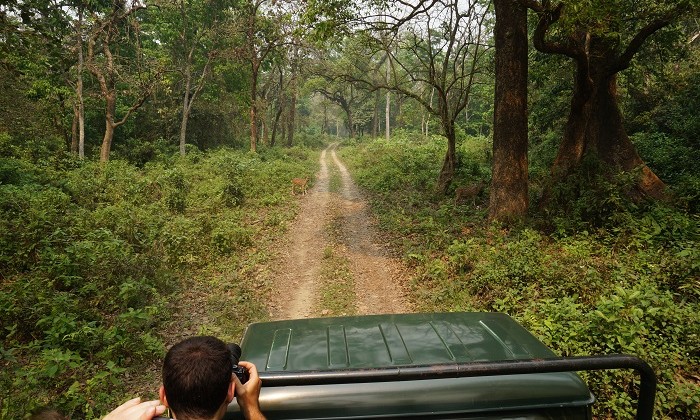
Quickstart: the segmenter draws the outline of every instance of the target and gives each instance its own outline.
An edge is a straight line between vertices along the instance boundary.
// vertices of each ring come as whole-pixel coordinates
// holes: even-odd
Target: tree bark
[[[73,115],[71,134],[72,132],[71,139],[71,143],[70,150],[72,154],[77,155],[78,151],[78,106],[76,102],[73,106],[74,116]]]
[[[296,92],[292,90],[291,95],[289,109],[288,108],[289,115],[287,123],[287,144],[286,142],[287,147],[292,147],[293,143],[295,129],[296,105]]]
[[[114,123],[116,108],[116,95],[113,90],[110,94],[105,96],[106,106],[105,131],[101,147],[100,156],[100,162],[107,162],[109,159],[114,133],[116,126],[115,121]]]
[[[185,81],[185,88],[183,94],[183,104],[181,122],[179,146],[180,144],[180,153],[183,157],[185,155],[187,127],[193,104],[198,95],[203,88],[207,77],[212,60],[213,55],[210,53],[202,70],[198,80],[195,84],[194,89],[192,88],[193,80],[193,76],[192,72],[193,66],[193,56],[195,51],[195,47],[191,47],[184,65]]]
[[[259,71],[263,58],[259,56],[255,43],[255,35],[257,28],[257,16],[258,8],[263,1],[256,1],[251,3],[252,8],[248,17],[246,31],[248,46],[248,51],[251,67],[251,78],[250,97],[251,101],[250,108],[250,148],[251,152],[256,152],[258,136],[257,129],[257,95]]]
[[[345,106],[344,109],[346,113],[347,119],[347,126],[349,134],[349,138],[355,138],[356,136],[355,132],[355,128],[352,110],[351,110],[350,106]]]
[[[78,19],[76,31],[77,33],[77,51],[78,55],[76,85],[76,92],[77,106],[76,111],[78,138],[74,151],[72,145],[72,152],[77,153],[80,159],[84,159],[84,142],[85,138],[84,115],[83,78],[84,66],[83,43],[83,32],[82,28],[83,16],[83,9],[81,5],[78,10]]]
[[[379,133],[379,125],[380,127],[379,118],[380,94],[379,89],[375,93],[375,100],[373,109],[372,128],[372,138],[377,138]]]
[[[283,108],[281,104],[280,105],[275,114],[272,130],[270,145],[270,148],[274,146],[276,142],[276,134],[278,129],[279,123],[280,118],[283,112]]]
[[[181,120],[179,148],[180,154],[181,156],[185,156],[186,152],[186,136],[187,128],[189,117],[189,113],[185,113],[184,109],[186,106],[185,104],[183,107],[183,115]]]
[[[331,133],[329,132],[328,115],[328,111],[327,107],[324,102],[323,109],[324,115],[323,119],[322,134],[326,135]]]
[[[252,152],[256,152],[257,138],[258,137],[257,130],[257,83],[258,75],[257,70],[255,67],[252,75],[251,92],[250,122],[250,149]]]
[[[142,106],[152,89],[152,85],[142,91],[142,95],[126,112],[120,121],[116,121],[117,85],[117,79],[119,75],[113,54],[110,45],[114,40],[113,36],[117,25],[133,13],[145,7],[141,5],[135,5],[122,13],[116,12],[94,28],[88,40],[86,65],[98,80],[101,94],[105,101],[105,130],[100,153],[100,162],[108,162],[115,128],[125,123],[132,113]],[[99,65],[96,61],[95,45],[100,41],[104,60],[103,64]]]
[[[629,138],[623,124],[623,118],[618,102],[616,74],[590,78],[588,73],[579,68],[577,75],[571,107],[562,142],[553,166],[553,174],[557,179],[562,179],[571,173],[581,162],[584,156],[591,154],[596,156],[610,167],[623,171],[630,171],[641,168],[637,188],[641,194],[657,199],[662,199],[665,195],[665,185],[652,170],[645,165]],[[583,77],[587,77],[588,83],[578,80]]]
[[[185,71],[185,88],[183,98],[182,114],[180,131],[179,142],[179,149],[181,157],[186,155],[186,133],[190,110],[191,109],[190,100],[191,81],[192,77],[191,70],[191,61],[192,51],[190,51]]]
[[[529,202],[528,198],[527,123],[527,9],[513,0],[494,0],[496,14],[495,35],[495,66],[496,70],[495,81],[493,152],[492,177],[489,208],[489,219],[508,223],[523,219],[527,214]]]
[[[445,195],[454,177],[457,165],[456,150],[456,136],[454,123],[445,123],[445,135],[447,139],[448,147],[439,176],[437,186],[438,192]]]

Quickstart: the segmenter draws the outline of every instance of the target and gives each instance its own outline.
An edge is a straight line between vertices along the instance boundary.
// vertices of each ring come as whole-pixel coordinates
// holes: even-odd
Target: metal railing
[[[372,369],[354,369],[318,371],[260,372],[260,376],[265,387],[300,385],[319,385],[353,383],[406,381],[413,380],[509,375],[522,374],[589,371],[623,369],[632,369],[640,374],[640,384],[636,419],[641,420],[652,420],[657,380],[652,368],[644,361],[635,356],[620,354],[618,355],[589,356],[558,358],[510,360],[493,362],[473,362],[431,365],[400,366]]]

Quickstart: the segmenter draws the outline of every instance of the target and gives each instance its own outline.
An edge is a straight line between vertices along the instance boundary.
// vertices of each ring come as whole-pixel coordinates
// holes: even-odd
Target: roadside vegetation
[[[371,193],[373,207],[383,228],[392,233],[406,260],[419,271],[412,285],[421,311],[499,311],[511,315],[561,356],[630,353],[649,361],[659,377],[659,391],[655,418],[700,418],[700,219],[695,196],[678,195],[679,206],[654,202],[636,203],[619,192],[626,179],[598,179],[596,183],[582,182],[582,173],[556,191],[546,212],[533,207],[528,223],[507,227],[486,221],[487,194],[478,195],[463,203],[455,204],[454,198],[437,195],[431,182],[440,169],[438,157],[444,152],[435,141],[403,132],[387,142],[382,140],[344,142],[339,152],[360,185]],[[611,372],[583,374],[599,400],[594,407],[598,418],[631,418],[636,392],[633,372]],[[490,178],[487,138],[463,136],[457,153],[464,158],[456,185],[475,185]],[[536,186],[544,182],[535,169],[531,183]],[[567,193],[576,189],[581,194],[574,199]],[[685,178],[692,183],[698,183],[697,175]],[[583,192],[576,185],[594,185]],[[693,189],[679,184],[678,192]]]
[[[29,159],[22,155],[27,149],[7,147],[11,139],[3,137],[0,164],[0,318],[3,336],[0,346],[0,418],[12,418],[49,404],[71,418],[97,418],[143,387],[144,396],[154,392],[166,340],[195,333],[215,334],[225,339],[239,340],[245,324],[265,316],[257,285],[252,282],[254,269],[267,258],[268,243],[283,232],[296,209],[288,181],[293,177],[312,175],[316,169],[315,151],[301,146],[253,154],[228,148],[205,153],[193,151],[183,158],[167,153],[139,168],[119,158],[102,164],[46,152]]]

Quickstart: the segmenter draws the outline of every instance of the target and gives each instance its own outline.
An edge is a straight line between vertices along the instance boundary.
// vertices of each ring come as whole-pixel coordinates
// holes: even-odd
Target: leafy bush
[[[4,338],[0,342],[0,418],[15,418],[47,404],[74,418],[98,418],[124,398],[129,378],[138,378],[152,369],[164,352],[163,338],[159,334],[172,314],[169,301],[176,300],[182,288],[203,280],[208,265],[220,264],[234,273],[250,269],[243,264],[255,264],[259,254],[252,251],[271,236],[281,233],[284,222],[294,215],[287,208],[294,202],[288,191],[290,178],[313,173],[316,162],[310,149],[296,148],[285,150],[274,150],[256,155],[228,149],[145,163],[141,169],[118,159],[105,164],[70,160],[33,163],[17,158],[0,158],[0,326]],[[249,287],[236,276],[207,286],[215,291],[218,284],[225,283],[227,293],[215,293],[208,310],[218,314],[215,318],[244,322],[260,311],[260,303]],[[231,301],[216,301],[222,297],[235,300],[237,316],[229,316]],[[236,332],[226,324],[226,335]]]
[[[680,201],[696,212],[700,209],[700,175],[697,170],[697,163],[700,158],[700,148],[690,146],[687,141],[662,133],[639,133],[631,137],[644,160],[662,180],[669,184],[673,192]]]

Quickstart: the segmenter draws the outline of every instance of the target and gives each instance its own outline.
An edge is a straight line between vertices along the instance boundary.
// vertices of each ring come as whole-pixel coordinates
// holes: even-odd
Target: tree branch
[[[536,49],[541,52],[551,54],[558,54],[567,56],[576,60],[581,60],[582,52],[573,45],[559,42],[549,41],[546,40],[547,33],[551,26],[559,20],[561,16],[561,12],[564,4],[560,3],[552,9],[542,9],[542,5],[531,0],[520,0],[521,4],[533,4],[538,7],[535,9],[540,17],[537,26],[533,35],[533,43]]]
[[[609,72],[610,75],[617,73],[628,68],[634,55],[639,51],[646,40],[652,35],[661,29],[669,25],[672,22],[671,13],[659,19],[653,21],[641,29],[634,37],[623,53],[619,57],[610,67]],[[672,13],[675,14],[677,10]]]

